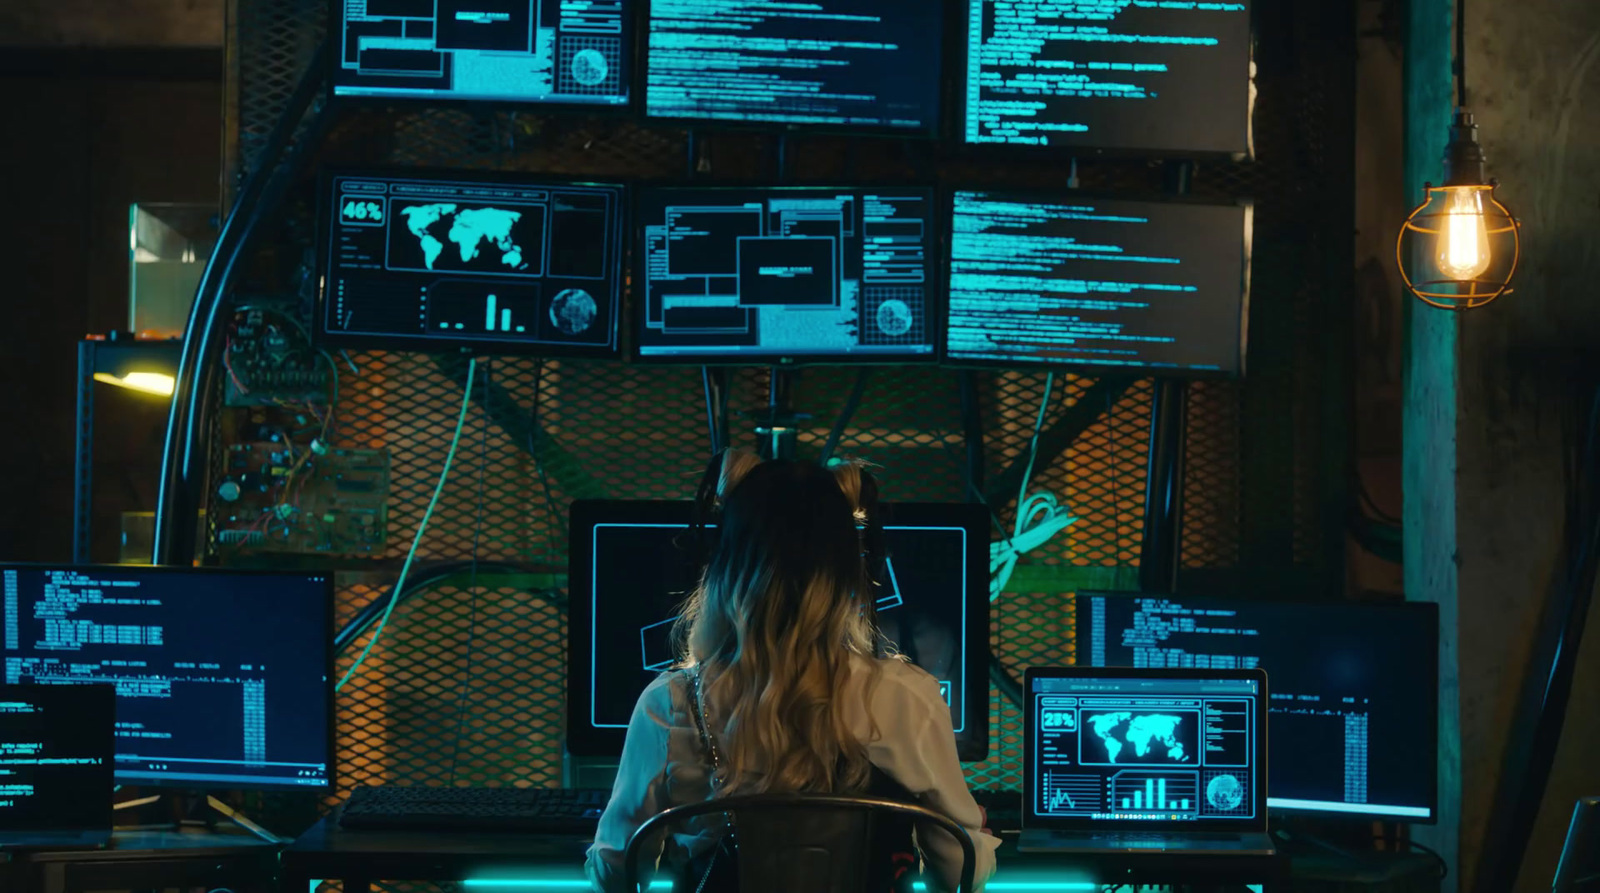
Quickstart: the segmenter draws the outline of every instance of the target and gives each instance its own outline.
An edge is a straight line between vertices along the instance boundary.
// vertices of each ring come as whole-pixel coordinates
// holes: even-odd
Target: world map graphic
[[[409,231],[417,240],[428,269],[433,271],[447,248],[446,241],[454,246],[463,265],[477,259],[485,248],[499,252],[501,264],[514,270],[526,270],[524,250],[513,237],[513,229],[523,217],[522,212],[492,208],[460,208],[457,204],[442,203],[405,207],[400,212]]]
[[[1107,762],[1115,763],[1131,748],[1131,759],[1141,759],[1151,755],[1153,748],[1158,756],[1164,750],[1167,762],[1189,762],[1192,758],[1178,738],[1178,731],[1184,717],[1164,714],[1141,714],[1120,711],[1089,715],[1086,724],[1104,747]]]

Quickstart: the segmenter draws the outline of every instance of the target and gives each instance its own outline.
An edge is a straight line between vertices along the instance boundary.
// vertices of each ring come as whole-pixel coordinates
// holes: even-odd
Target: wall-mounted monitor
[[[944,357],[951,363],[999,367],[1052,366],[1179,375],[1243,374],[1252,222],[1252,206],[1093,199],[1087,196],[958,191],[951,202],[949,305],[944,327]]]
[[[542,177],[470,171],[431,173],[346,170],[326,176],[322,195],[319,339],[332,345],[426,351],[452,348],[556,357],[612,358],[618,355],[618,321],[623,278],[625,190],[621,185],[556,181]]]
[[[639,0],[332,0],[330,7],[334,95],[359,98],[510,103],[590,109],[626,107],[630,101],[633,47],[633,11]]]
[[[945,4],[939,0],[812,0],[802,3],[756,0],[734,3],[699,0],[651,0],[646,18],[645,109],[651,119],[715,123],[932,134],[939,126]]]
[[[1237,158],[1251,155],[1253,88],[1251,2],[1070,2],[1059,0],[1019,3],[1008,0],[962,0],[968,13],[962,129],[966,144],[1049,148],[1076,151],[1101,149],[1169,156],[1223,155]]]
[[[642,361],[724,364],[931,362],[936,359],[935,327],[939,294],[933,227],[936,211],[934,190],[920,187],[845,188],[670,188],[642,190],[638,202],[639,245],[635,280],[633,351]]]

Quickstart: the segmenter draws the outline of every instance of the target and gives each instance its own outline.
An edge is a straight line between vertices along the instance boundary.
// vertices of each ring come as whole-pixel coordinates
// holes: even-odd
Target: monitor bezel
[[[1208,603],[1258,602],[1272,605],[1314,608],[1359,608],[1391,613],[1409,612],[1431,617],[1433,626],[1437,631],[1439,622],[1439,606],[1433,602],[1399,601],[1368,599],[1244,599],[1202,594],[1167,596],[1178,600]],[[1439,780],[1437,770],[1428,781],[1429,814],[1426,818],[1400,817],[1387,813],[1268,806],[1269,813],[1275,815],[1315,816],[1319,819],[1346,820],[1361,822],[1403,822],[1407,824],[1432,825],[1439,821]],[[1438,660],[1440,641],[1437,635],[1426,646],[1432,659],[1425,661],[1430,673],[1427,688],[1435,693],[1430,702],[1433,722],[1424,724],[1429,730],[1429,738],[1419,750],[1426,753],[1437,753],[1440,710]],[[1151,597],[1149,592],[1083,590],[1075,595],[1079,598],[1102,597],[1127,600]],[[1086,652],[1079,626],[1074,632],[1074,642],[1080,655]]]
[[[1114,668],[1069,667],[1030,667],[1025,670],[1023,684],[1023,806],[1021,814],[1023,826],[1066,830],[1117,831],[1159,830],[1173,832],[1265,832],[1268,824],[1266,780],[1269,768],[1267,710],[1270,697],[1267,674],[1259,669],[1239,670]],[[1036,722],[1033,704],[1033,680],[1051,678],[1112,679],[1256,680],[1259,684],[1255,715],[1257,772],[1251,792],[1255,805],[1252,819],[1199,819],[1193,822],[1049,817],[1034,815],[1032,756],[1037,746],[1034,739]]]
[[[324,65],[326,85],[323,91],[324,101],[336,107],[356,109],[397,107],[407,112],[420,112],[432,109],[490,112],[498,111],[543,113],[571,118],[589,117],[612,120],[632,118],[643,108],[637,92],[637,68],[631,68],[621,80],[629,92],[628,102],[595,104],[515,98],[502,96],[475,98],[445,96],[340,94],[339,76],[341,69],[344,0],[325,0],[328,29],[328,57]],[[637,66],[639,6],[645,0],[624,0],[623,51],[631,66]]]
[[[615,361],[623,358],[624,315],[628,308],[628,279],[632,266],[630,230],[635,199],[633,183],[625,178],[600,179],[588,177],[534,174],[517,171],[407,167],[390,165],[358,166],[342,165],[323,169],[317,178],[316,267],[312,334],[315,345],[336,349],[388,350],[421,353],[465,353],[477,356],[521,356],[548,359]],[[578,186],[618,190],[615,274],[615,294],[610,345],[604,348],[588,346],[559,347],[484,339],[423,336],[354,334],[328,330],[326,318],[333,260],[334,210],[332,191],[336,179],[366,176],[375,179],[454,180],[533,187]]]
[[[627,730],[594,728],[588,718],[593,679],[589,667],[594,653],[588,632],[593,623],[590,565],[593,559],[592,539],[584,533],[600,523],[688,524],[693,517],[693,504],[687,500],[574,500],[569,509],[568,661],[565,746],[568,753],[580,758],[616,758],[621,754]],[[962,762],[982,762],[990,753],[990,709],[989,668],[991,615],[987,593],[988,510],[979,504],[905,503],[884,503],[885,524],[895,526],[897,514],[915,514],[915,522],[966,528],[970,532],[967,564],[968,610],[966,614],[967,664],[965,701],[968,706],[966,731],[956,736],[957,753]]]
[[[1004,143],[975,143],[966,141],[966,124],[969,108],[969,95],[966,90],[967,68],[972,50],[970,31],[961,28],[958,46],[950,50],[959,65],[948,115],[950,126],[946,131],[952,154],[969,161],[1035,161],[1076,158],[1197,160],[1243,163],[1256,161],[1256,108],[1259,90],[1256,85],[1259,65],[1257,61],[1258,9],[1256,0],[1238,0],[1247,4],[1248,30],[1248,48],[1244,149],[1209,149],[1155,148],[1130,145],[1033,146]],[[974,2],[992,2],[992,0],[954,0],[964,18]]]
[[[633,190],[633,206],[629,215],[633,225],[630,304],[627,315],[628,344],[626,354],[629,363],[644,366],[747,367],[870,366],[893,365],[918,366],[939,366],[944,333],[942,328],[947,311],[948,283],[942,190],[935,184],[924,181],[898,183],[843,185],[836,182],[724,183],[708,184],[678,180],[637,185]],[[933,349],[927,353],[911,355],[793,354],[751,351],[732,356],[720,354],[677,354],[670,356],[644,355],[641,342],[648,295],[643,204],[646,198],[663,192],[690,191],[711,193],[766,192],[793,190],[857,192],[890,189],[912,189],[929,193],[925,326]]]
[[[1034,192],[1008,188],[990,189],[964,183],[944,190],[939,221],[946,242],[940,247],[943,258],[941,273],[944,291],[938,328],[938,359],[942,368],[1005,371],[1063,371],[1091,375],[1203,381],[1233,381],[1247,377],[1253,254],[1255,202],[1247,198],[1226,202],[1176,195],[1116,195],[1095,191],[1061,190]],[[1113,202],[1125,205],[1188,206],[1241,210],[1243,221],[1237,362],[1234,368],[1221,370],[1087,362],[1029,361],[982,359],[951,356],[949,343],[953,282],[953,245],[950,241],[955,225],[955,201],[960,193],[983,194],[1003,199],[1034,200],[1057,202]]]
[[[937,120],[917,128],[901,128],[878,125],[857,125],[803,122],[748,121],[692,116],[656,116],[649,113],[649,42],[653,0],[639,0],[643,7],[636,16],[637,48],[633,94],[639,119],[646,125],[716,131],[875,137],[890,137],[916,142],[939,143],[947,131],[950,112],[945,80],[953,47],[952,15],[957,0],[924,0],[938,6],[936,19],[941,32],[937,41],[939,57],[935,60],[933,80],[937,85],[933,108]]]
[[[63,569],[122,574],[132,573],[173,576],[230,576],[312,580],[321,578],[323,609],[321,613],[325,659],[323,663],[327,769],[325,781],[316,785],[277,781],[230,781],[224,786],[144,776],[125,779],[113,762],[113,772],[118,784],[141,788],[147,787],[186,790],[239,790],[327,792],[335,789],[339,781],[337,751],[336,707],[335,598],[335,579],[332,571],[310,570],[274,570],[152,565],[47,563],[34,562],[2,562],[0,568]]]

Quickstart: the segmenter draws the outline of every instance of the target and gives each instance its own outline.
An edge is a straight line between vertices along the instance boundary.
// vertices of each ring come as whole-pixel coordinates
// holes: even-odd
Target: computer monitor
[[[1107,828],[1170,827],[1199,831],[1246,831],[1267,828],[1263,776],[1268,679],[1260,670],[1053,668],[1029,667],[1025,672],[1024,827],[1098,830]]]
[[[823,188],[768,187],[751,189],[673,188],[642,190],[637,207],[641,239],[634,314],[634,352],[643,361],[709,364],[935,362],[936,281],[933,189],[917,187]]]
[[[12,834],[31,832],[99,831],[108,836],[112,825],[114,689],[110,684],[96,685],[0,685],[0,808],[0,848],[12,843]]]
[[[1051,148],[1070,151],[1113,150],[1172,156],[1222,155],[1241,158],[1252,154],[1251,115],[1253,100],[1251,2],[1177,3],[1016,4],[1002,0],[962,0],[968,20],[964,81],[963,137],[968,145]]]
[[[647,116],[655,119],[933,134],[939,124],[945,3],[934,0],[814,0],[801,4],[771,0],[712,4],[695,0],[652,0],[648,14],[645,103]]]
[[[555,357],[615,358],[618,354],[618,318],[623,280],[625,189],[620,185],[562,181],[546,177],[466,171],[438,173],[351,171],[329,173],[323,187],[320,338],[327,345],[422,351],[454,348]]]
[[[329,789],[333,756],[332,687],[332,578],[327,573],[238,571],[132,566],[67,566],[0,564],[0,584],[4,584],[5,684],[111,683],[117,688],[114,774],[119,783],[197,788]]]
[[[673,623],[702,570],[689,534],[693,506],[688,502],[576,501],[571,506],[569,588],[568,750],[581,758],[619,756],[634,704],[649,682],[677,661],[671,636]],[[876,604],[879,628],[907,657],[938,680],[950,706],[961,759],[983,760],[988,748],[988,513],[981,505],[901,503],[884,507],[887,561]],[[715,528],[711,526],[705,548],[714,545]]]
[[[354,98],[518,103],[586,109],[625,108],[631,99],[633,11],[640,0],[403,0],[330,0],[333,95]]]
[[[1079,663],[1097,667],[1264,668],[1271,679],[1269,805],[1272,810],[1371,820],[1425,823],[1436,820],[1438,611],[1436,605],[1421,603],[1296,602],[1087,592],[1077,595],[1077,652]]]
[[[1198,376],[1243,374],[1252,212],[1251,206],[1091,199],[1086,196],[959,191],[953,195],[949,301],[945,330],[945,357],[950,363],[1000,367],[1040,366]]]

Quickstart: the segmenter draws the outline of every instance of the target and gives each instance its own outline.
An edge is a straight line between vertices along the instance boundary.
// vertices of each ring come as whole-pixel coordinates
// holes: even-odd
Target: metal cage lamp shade
[[[1420,300],[1441,309],[1464,310],[1485,306],[1510,291],[1520,258],[1519,222],[1496,196],[1496,183],[1484,176],[1485,159],[1477,138],[1477,127],[1472,115],[1463,109],[1458,111],[1446,152],[1446,179],[1442,186],[1425,185],[1426,197],[1405,222],[1397,242],[1397,262],[1407,289]]]

